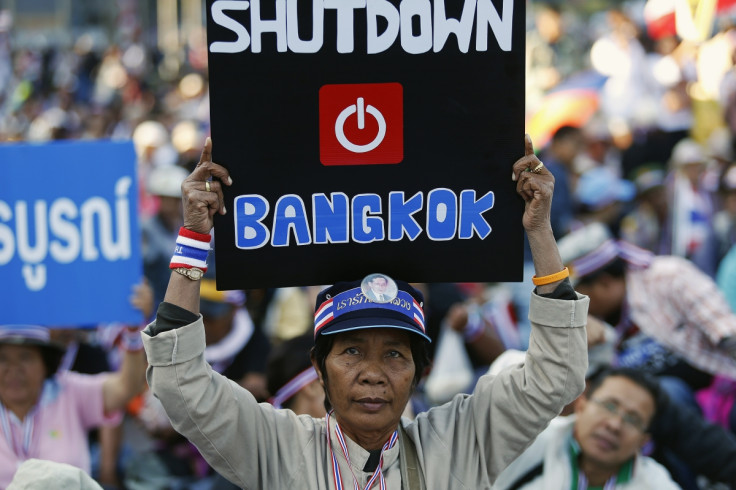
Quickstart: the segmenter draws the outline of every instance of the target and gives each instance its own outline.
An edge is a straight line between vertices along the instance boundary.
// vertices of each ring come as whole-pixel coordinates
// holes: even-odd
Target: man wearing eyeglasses
[[[501,490],[524,489],[585,489],[589,488],[618,489],[676,489],[681,487],[674,483],[666,469],[654,460],[641,454],[640,450],[649,440],[648,428],[657,411],[658,385],[647,375],[629,368],[618,368],[604,372],[592,382],[587,392],[576,401],[574,415],[556,418],[530,447],[499,476],[493,489]]]

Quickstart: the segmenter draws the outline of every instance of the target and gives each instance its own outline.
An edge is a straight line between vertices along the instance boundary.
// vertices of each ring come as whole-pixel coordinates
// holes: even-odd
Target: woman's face
[[[352,439],[366,449],[379,449],[396,428],[411,395],[415,370],[410,343],[410,333],[390,328],[376,328],[352,331],[337,334],[332,348],[326,359],[325,366],[327,377],[326,385],[321,374],[319,374],[335,413],[336,418],[344,432]]]
[[[0,401],[7,406],[32,406],[39,398],[46,374],[40,348],[35,346],[15,345],[6,345],[0,344]]]

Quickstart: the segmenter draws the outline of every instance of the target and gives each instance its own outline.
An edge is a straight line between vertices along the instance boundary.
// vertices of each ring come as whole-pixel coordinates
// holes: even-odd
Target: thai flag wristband
[[[207,268],[207,258],[210,248],[211,235],[194,232],[181,226],[176,242],[175,251],[170,263],[170,269],[182,268],[197,268],[202,270],[202,272],[206,272]]]

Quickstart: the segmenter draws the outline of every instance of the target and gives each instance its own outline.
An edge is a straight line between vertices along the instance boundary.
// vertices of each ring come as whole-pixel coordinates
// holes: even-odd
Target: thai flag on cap
[[[315,331],[315,335],[326,325],[334,319],[334,312],[332,308],[334,301],[333,299],[328,299],[323,303],[315,313],[314,318]]]
[[[424,321],[424,316],[422,307],[414,299],[412,302],[413,307],[412,311],[414,320],[421,328],[422,332],[426,332]]]

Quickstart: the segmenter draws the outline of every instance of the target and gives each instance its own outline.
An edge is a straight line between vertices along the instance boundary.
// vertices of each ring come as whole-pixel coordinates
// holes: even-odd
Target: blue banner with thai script
[[[107,322],[141,323],[142,315],[130,305],[131,288],[142,280],[142,265],[137,210],[138,192],[135,151],[131,142],[92,141],[88,142],[59,142],[44,144],[0,144],[0,255],[0,299],[0,324],[16,323],[37,324],[55,327],[85,327]]]

